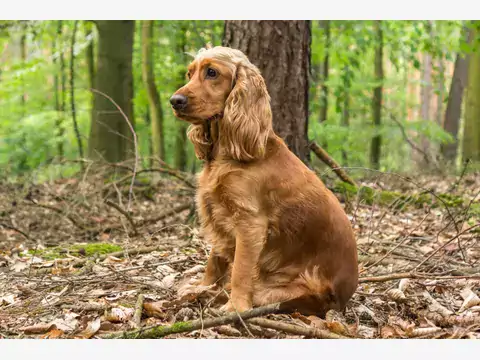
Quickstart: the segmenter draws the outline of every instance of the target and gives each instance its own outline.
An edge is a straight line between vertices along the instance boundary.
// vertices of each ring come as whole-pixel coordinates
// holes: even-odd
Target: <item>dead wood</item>
[[[282,331],[287,333],[315,338],[324,339],[347,339],[348,337],[341,335],[325,330],[318,329],[313,327],[303,327],[296,325],[280,322],[262,318],[257,318],[246,321],[249,323],[262,327]]]

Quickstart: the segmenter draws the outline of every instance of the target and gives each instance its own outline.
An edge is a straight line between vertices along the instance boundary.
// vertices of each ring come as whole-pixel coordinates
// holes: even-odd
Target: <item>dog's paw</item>
[[[244,303],[240,303],[234,306],[234,305],[230,299],[227,303],[220,308],[220,311],[228,313],[235,312],[242,312],[247,311],[252,309],[252,306],[248,304]]]
[[[202,285],[200,280],[192,280],[188,282],[179,287],[177,291],[177,295],[181,298],[187,295],[200,295],[210,290],[215,286],[213,285]]]

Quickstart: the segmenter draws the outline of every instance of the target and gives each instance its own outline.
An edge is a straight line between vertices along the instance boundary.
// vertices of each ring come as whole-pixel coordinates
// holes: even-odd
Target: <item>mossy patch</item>
[[[102,255],[114,252],[120,251],[123,249],[118,245],[107,243],[93,243],[91,244],[78,244],[72,245],[68,247],[55,247],[44,249],[30,249],[28,253],[47,260],[51,260],[65,258],[69,254],[76,256],[91,257],[97,255]]]

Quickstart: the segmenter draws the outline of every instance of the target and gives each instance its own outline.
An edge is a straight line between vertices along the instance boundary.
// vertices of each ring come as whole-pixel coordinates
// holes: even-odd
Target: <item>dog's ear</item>
[[[187,131],[187,135],[188,139],[193,143],[194,149],[196,155],[199,160],[207,160],[207,158],[212,146],[212,142],[206,139],[204,130],[203,125],[190,125]]]
[[[235,83],[234,87],[226,101],[223,118],[219,122],[220,142],[222,151],[228,156],[239,161],[250,161],[264,157],[268,136],[272,126],[272,116],[269,97],[265,82],[258,69],[251,65],[245,65],[239,64],[236,70]]]

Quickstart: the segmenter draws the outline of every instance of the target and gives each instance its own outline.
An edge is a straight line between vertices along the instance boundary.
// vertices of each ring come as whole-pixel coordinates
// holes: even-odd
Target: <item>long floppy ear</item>
[[[238,161],[250,161],[263,158],[265,154],[268,136],[272,126],[272,116],[270,104],[270,100],[264,80],[259,71],[252,65],[244,65],[240,64],[237,68],[236,73],[235,85],[226,101],[223,118],[219,122],[219,133],[221,148],[226,155]]]
[[[187,135],[188,139],[193,143],[194,149],[196,155],[199,160],[207,160],[207,158],[212,146],[212,142],[205,139],[205,135],[203,125],[190,125],[187,131]]]

